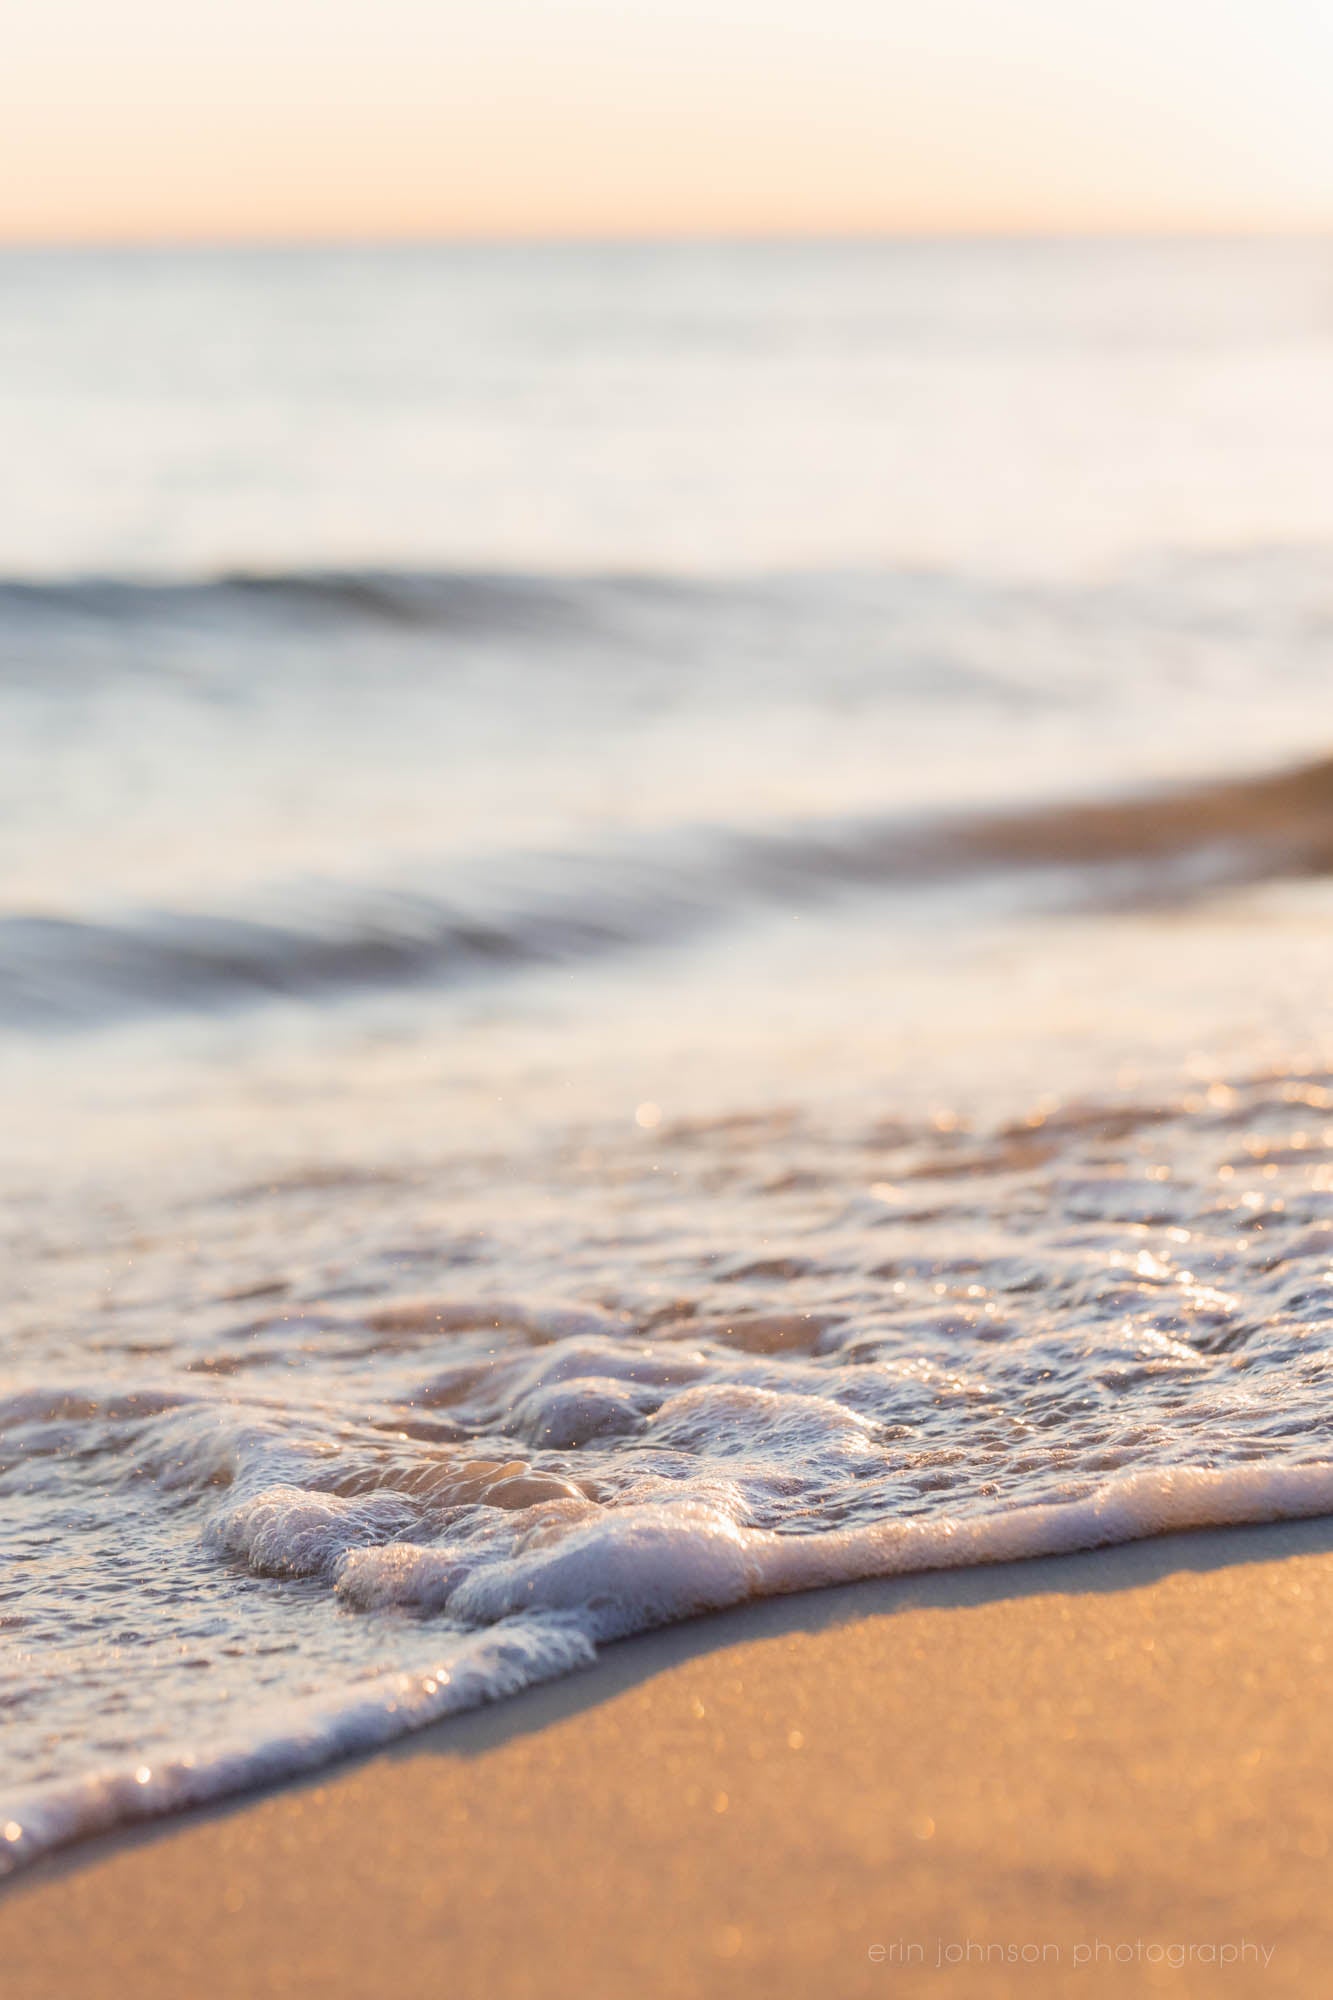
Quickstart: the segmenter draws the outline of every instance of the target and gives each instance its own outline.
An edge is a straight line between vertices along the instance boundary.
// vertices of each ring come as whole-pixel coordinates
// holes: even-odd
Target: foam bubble
[[[245,1563],[255,1574],[279,1577],[329,1577],[347,1551],[372,1540],[384,1539],[406,1526],[414,1511],[395,1496],[377,1495],[364,1500],[344,1499],[332,1494],[278,1486],[263,1490],[213,1518],[208,1537],[218,1550]]]
[[[602,1513],[548,1545],[474,1572],[456,1592],[449,1607],[455,1616],[486,1623],[533,1611],[571,1613],[592,1642],[601,1642],[739,1602],[752,1593],[756,1577],[746,1533],[714,1508],[685,1500],[673,1505],[649,1505]]]

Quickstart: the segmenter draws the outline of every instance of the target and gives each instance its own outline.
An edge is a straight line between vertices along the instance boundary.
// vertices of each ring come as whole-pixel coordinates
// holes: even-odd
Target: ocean
[[[586,1664],[605,1642],[755,1596],[872,1575],[1100,1546],[1172,1528],[1333,1512],[1333,950],[1333,246],[1222,240],[10,252],[0,264],[0,1162],[7,1280],[0,1312],[0,1870],[82,1836],[298,1772]]]

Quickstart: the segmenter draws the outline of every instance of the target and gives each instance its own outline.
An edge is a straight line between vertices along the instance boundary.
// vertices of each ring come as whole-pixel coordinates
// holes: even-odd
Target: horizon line
[[[65,254],[351,251],[431,249],[571,249],[799,247],[805,245],[1053,245],[1092,242],[1316,242],[1333,239],[1332,217],[1318,222],[1094,222],[1087,224],[950,224],[774,228],[757,225],[723,229],[646,227],[642,230],[388,229],[378,231],[294,230],[290,232],[208,231],[197,233],[0,233],[0,254]]]

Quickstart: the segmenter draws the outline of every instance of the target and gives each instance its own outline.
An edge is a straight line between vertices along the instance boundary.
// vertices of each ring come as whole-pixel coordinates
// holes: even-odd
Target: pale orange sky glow
[[[1333,11],[1320,0],[1068,0],[721,0],[488,0],[429,6],[422,0],[176,0],[52,0],[0,33],[0,238],[12,241],[995,230],[1328,228],[1333,225],[1333,128],[1327,114],[1327,79],[1333,72]]]

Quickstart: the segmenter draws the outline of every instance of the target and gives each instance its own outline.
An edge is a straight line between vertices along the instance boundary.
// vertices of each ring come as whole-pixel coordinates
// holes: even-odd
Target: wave
[[[268,570],[239,568],[176,575],[124,572],[0,576],[0,630],[81,627],[138,629],[159,624],[181,627],[240,618],[297,625],[549,632],[594,629],[601,621],[627,614],[771,612],[785,619],[806,609],[819,620],[847,617],[881,627],[885,619],[932,609],[1001,612],[1168,618],[1175,631],[1194,628],[1215,638],[1233,626],[1279,626],[1285,633],[1325,642],[1329,631],[1327,547],[1296,542],[1160,554],[1096,578],[1058,582],[939,567],[885,565],[736,572],[459,567],[320,566]]]
[[[595,1154],[547,1139],[496,1179],[493,1160],[392,1176],[368,1202],[366,1176],[302,1156],[276,1178],[181,1205],[151,1234],[125,1198],[121,1235],[94,1246],[84,1305],[24,1318],[15,1378],[0,1401],[0,1460],[17,1549],[32,1557],[0,1683],[9,1736],[0,1810],[0,1876],[79,1836],[294,1774],[586,1664],[617,1638],[750,1600],[850,1581],[1100,1548],[1168,1532],[1333,1512],[1333,1426],[1327,1402],[1333,1203],[1320,1124],[1333,1102],[1329,1068],[1281,1066],[1166,1091],[1054,1100],[1002,1119],[915,1117],[869,1102],[852,1118],[725,1115],[601,1129]],[[14,1242],[20,1302],[63,1239],[42,1229]],[[119,1247],[133,1287],[104,1289]],[[806,1191],[773,1180],[798,1162]],[[84,1206],[68,1225],[84,1254]]]
[[[160,579],[96,575],[46,579],[12,578],[0,580],[0,619],[27,625],[80,623],[129,628],[162,622],[186,623],[245,614],[304,621],[309,619],[402,627],[466,627],[533,622],[567,610],[585,580],[496,572],[383,570],[357,568],[345,570],[237,571],[208,576]]]
[[[313,998],[339,991],[502,976],[534,965],[579,962],[618,950],[675,941],[763,909],[811,906],[841,896],[1004,881],[1022,906],[1091,908],[1153,905],[1240,884],[1333,873],[1333,758],[1285,772],[1109,800],[907,822],[900,816],[812,823],[778,831],[702,833],[675,841],[671,854],[533,856],[481,900],[385,889],[339,907],[328,893],[260,899],[280,916],[162,910],[105,919],[15,913],[0,918],[0,1020],[55,1026],[146,1012],[208,1009],[285,996]]]
[[[365,1754],[437,1722],[593,1665],[606,1643],[758,1599],[864,1581],[1086,1553],[1174,1533],[1305,1520],[1333,1513],[1333,1465],[1272,1461],[1239,1467],[1151,1469],[1108,1480],[1085,1500],[1021,1507],[977,1518],[882,1521],[800,1536],[742,1528],[722,1510],[686,1503],[632,1507],[496,1568],[468,1610],[483,1624],[442,1627],[426,1670],[384,1672],[322,1699],[277,1703],[253,1716],[250,1736],[88,1773],[4,1798],[0,1880],[79,1840],[294,1778],[348,1757]],[[357,1583],[342,1593],[353,1607],[438,1614],[459,1566],[456,1556],[392,1545],[343,1548],[315,1573]],[[298,1561],[284,1568],[270,1551],[261,1575],[311,1574],[307,1523],[296,1527]],[[266,1496],[269,1535],[293,1532],[288,1521],[274,1522],[274,1497]],[[295,1495],[276,1496],[295,1518]]]

